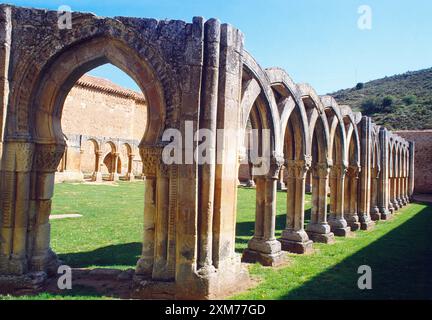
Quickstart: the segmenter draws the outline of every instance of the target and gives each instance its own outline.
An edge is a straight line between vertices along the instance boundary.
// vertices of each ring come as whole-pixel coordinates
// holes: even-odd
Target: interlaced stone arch
[[[0,80],[4,97],[0,103],[6,114],[6,125],[2,123],[2,134],[0,229],[0,286],[5,276],[22,283],[30,272],[55,273],[58,261],[49,244],[49,219],[55,171],[66,147],[60,121],[64,99],[73,84],[85,72],[104,63],[111,63],[127,73],[141,88],[148,104],[147,127],[139,147],[145,178],[145,209],[142,253],[136,268],[133,294],[140,297],[212,298],[247,284],[247,275],[235,250],[236,193],[239,155],[245,151],[230,132],[245,128],[249,119],[255,129],[270,129],[270,171],[260,177],[256,234],[248,249],[253,260],[272,265],[281,260],[281,249],[301,253],[308,251],[313,243],[304,229],[304,202],[305,176],[311,166],[314,175],[312,221],[308,226],[309,235],[314,241],[331,242],[334,232],[345,230],[343,218],[352,229],[370,227],[371,183],[374,168],[381,166],[379,208],[382,217],[388,216],[391,205],[412,194],[414,181],[414,145],[382,128],[374,128],[370,118],[354,112],[347,106],[340,106],[330,97],[321,97],[307,84],[296,84],[283,69],[263,69],[243,47],[243,36],[240,31],[215,19],[194,18],[191,22],[120,17],[99,18],[91,14],[72,13],[73,29],[59,29],[57,12],[0,5]],[[162,160],[163,149],[171,142],[161,140],[165,128],[179,129],[185,140],[188,128],[211,130],[212,149],[222,161],[208,164],[186,163],[186,157],[195,151],[199,141],[181,145],[182,163],[167,164]],[[279,243],[275,238],[276,188],[282,165],[286,165],[288,190],[293,192],[287,195],[287,223]],[[337,209],[332,209],[331,229],[326,220],[329,172],[336,179],[330,194],[337,194]],[[94,180],[101,178],[99,170],[102,141],[98,141]],[[344,166],[349,166],[343,183]],[[220,137],[216,129],[225,129]]]

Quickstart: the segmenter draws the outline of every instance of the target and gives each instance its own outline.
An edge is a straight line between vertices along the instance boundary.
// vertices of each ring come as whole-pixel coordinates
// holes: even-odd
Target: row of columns
[[[397,173],[390,173],[388,166],[391,160],[386,152],[388,144],[388,131],[384,129],[380,132],[381,147],[384,151],[379,156],[380,165],[381,169],[371,168],[371,153],[375,152],[370,147],[371,136],[367,134],[370,122],[364,121],[365,130],[362,135],[363,141],[362,148],[369,148],[368,153],[362,152],[364,159],[360,165],[339,163],[334,165],[329,162],[321,162],[313,163],[309,157],[304,160],[286,160],[284,166],[287,174],[284,184],[287,190],[287,206],[286,225],[279,240],[275,238],[276,204],[276,192],[281,179],[282,162],[272,161],[274,167],[269,176],[255,176],[256,194],[255,231],[253,237],[248,243],[248,247],[243,254],[243,262],[259,262],[264,265],[272,266],[280,263],[282,250],[297,253],[306,253],[312,250],[312,242],[332,243],[335,236],[347,236],[352,231],[370,229],[374,224],[373,220],[388,219],[395,210],[409,203],[409,197],[413,191],[414,167],[414,144],[409,145],[409,156],[403,160],[405,170],[401,170]],[[305,215],[304,211],[305,193],[305,183],[307,172],[311,171],[312,183],[312,201],[311,218],[305,229]],[[330,190],[330,212],[327,214],[328,206],[328,190]]]
[[[92,175],[92,182],[103,182],[102,173],[100,169],[102,161],[103,151],[95,151],[95,169]],[[120,154],[121,153],[117,152],[112,153],[113,157],[113,161],[111,163],[110,173],[108,181],[118,181],[120,176],[117,171],[118,163]],[[132,172],[133,168],[132,167],[132,162],[135,155],[133,154],[128,154],[128,167],[127,172],[124,178],[129,181],[134,181],[134,175]]]

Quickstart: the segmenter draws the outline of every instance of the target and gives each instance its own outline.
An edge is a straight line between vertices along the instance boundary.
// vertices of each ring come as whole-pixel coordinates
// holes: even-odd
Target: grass
[[[279,268],[265,268],[257,264],[250,266],[250,273],[261,280],[257,287],[231,298],[236,299],[396,299],[423,298],[432,299],[432,251],[430,245],[432,238],[432,207],[420,204],[413,204],[404,209],[390,221],[378,223],[372,231],[357,231],[354,238],[338,239],[334,245],[313,244],[317,251],[310,255],[289,255],[289,265]],[[98,267],[124,269],[133,268],[141,252],[143,203],[143,182],[120,182],[116,185],[56,184],[53,202],[53,214],[79,213],[81,218],[52,221],[52,246],[54,250],[65,263],[73,267],[86,268]],[[253,233],[254,225],[255,189],[239,188],[236,249],[239,253],[244,249]],[[34,296],[18,297],[22,299],[106,299],[88,288],[82,287],[75,287],[63,295],[58,295],[45,293]],[[373,290],[361,291],[357,288],[357,268],[363,264],[371,266],[373,273]],[[279,191],[277,199],[277,236],[285,226],[285,208],[286,194]],[[310,196],[306,196],[306,221],[310,213]],[[14,299],[9,296],[0,296],[0,299]]]

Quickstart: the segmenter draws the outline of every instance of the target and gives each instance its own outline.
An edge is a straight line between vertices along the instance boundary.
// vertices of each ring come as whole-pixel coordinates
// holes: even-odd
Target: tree
[[[360,90],[364,88],[364,83],[360,83],[362,82],[358,83],[357,82],[356,89],[356,90]]]
[[[388,112],[386,111],[391,111],[392,108],[395,102],[396,98],[394,96],[388,95],[389,96],[385,96],[382,101],[382,111]]]
[[[379,104],[375,98],[368,98],[364,100],[363,101],[361,104],[362,109],[365,114],[371,114],[379,111],[378,109]]]

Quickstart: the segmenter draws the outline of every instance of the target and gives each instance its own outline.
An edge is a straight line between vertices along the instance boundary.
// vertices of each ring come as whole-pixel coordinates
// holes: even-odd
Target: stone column
[[[360,230],[360,224],[358,214],[358,187],[360,168],[358,165],[350,165],[347,170],[346,177],[345,186],[346,186],[344,195],[345,199],[344,208],[345,206],[344,215],[346,220],[352,231]]]
[[[396,180],[396,201],[398,202],[399,208],[402,208],[404,204],[403,205],[402,194],[402,166],[401,157],[399,154],[398,159],[398,170]]]
[[[285,169],[283,165],[280,170],[279,175],[277,182],[277,190],[286,190],[286,187],[284,181],[284,171]]]
[[[361,168],[358,192],[359,194],[359,200],[358,211],[360,226],[363,231],[373,227],[374,223],[371,219],[370,214],[370,191],[371,163],[372,141],[372,125],[371,118],[364,116],[358,126],[359,127],[360,143],[361,156],[360,161]]]
[[[338,164],[332,167],[330,177],[331,181],[330,186],[330,195],[331,199],[330,204],[330,211],[329,224],[333,233],[337,236],[345,236],[349,235],[351,229],[348,225],[344,217],[344,199],[345,185],[344,181],[347,170],[347,166],[344,164]]]
[[[306,174],[310,166],[310,159],[308,158],[305,160],[286,160],[287,179],[286,183],[287,187],[287,213],[286,226],[282,233],[280,240],[283,250],[301,254],[309,252],[312,250],[312,243],[304,229],[304,213],[305,191],[305,182]]]
[[[128,167],[126,176],[126,180],[130,181],[134,181],[135,179],[135,177],[133,173],[133,160],[135,156],[135,154],[129,154],[128,157]]]
[[[30,173],[32,168],[34,149],[33,143],[27,142],[21,142],[9,141],[4,143],[3,148],[3,153],[0,183],[1,191],[0,195],[1,203],[0,226],[0,274],[5,274],[22,275],[28,271],[28,261],[30,254],[28,247],[27,233],[29,228],[29,223]]]
[[[101,161],[102,155],[102,151],[96,151],[95,154],[95,170],[92,176],[92,181],[95,182],[101,182],[103,181],[102,174],[100,170]]]
[[[118,181],[119,179],[119,175],[117,171],[118,165],[119,156],[119,152],[116,152],[111,155],[113,155],[112,166],[110,177],[110,181]]]
[[[169,272],[168,267],[168,257],[169,243],[168,234],[170,218],[169,213],[169,198],[170,192],[169,167],[161,162],[157,168],[156,189],[156,204],[155,227],[155,234],[154,238],[155,240],[154,261],[152,277],[153,279],[162,280],[166,280],[171,279],[174,275]]]
[[[391,216],[391,212],[389,207],[390,199],[390,193],[389,170],[389,133],[387,129],[381,128],[379,132],[380,154],[380,170],[378,194],[378,205],[379,211],[381,215],[381,219],[388,220]]]
[[[375,221],[379,221],[381,218],[381,214],[378,205],[378,199],[379,181],[380,173],[379,169],[376,167],[372,169],[371,180],[371,198],[370,215],[372,220]]]
[[[250,161],[249,163],[249,179],[246,183],[246,187],[253,188],[256,186],[254,181],[253,172],[253,165]]]
[[[157,167],[160,160],[160,153],[157,147],[151,146],[147,146],[145,147],[140,147],[140,153],[143,164],[143,172],[145,176],[144,214],[143,246],[141,256],[137,263],[136,272],[137,275],[151,278],[155,260],[155,228],[157,209]]]
[[[408,187],[408,196],[411,198],[414,192],[414,188],[415,170],[414,166],[415,146],[415,142],[410,141],[409,144],[409,158]]]
[[[58,261],[56,256],[50,248],[50,229],[49,216],[51,212],[51,200],[53,195],[55,171],[65,151],[65,146],[56,144],[37,144],[35,152],[35,161],[34,170],[36,171],[35,186],[31,199],[31,209],[35,211],[30,214],[35,214],[34,226],[30,227],[32,236],[29,244],[32,249],[31,259],[30,263],[32,271],[48,271],[51,273],[56,272]]]
[[[394,209],[394,211],[396,211],[400,209],[397,193],[397,178],[396,176],[392,176],[390,180],[391,184],[391,188],[392,192],[391,199],[392,206]],[[396,174],[395,170],[393,170],[393,174],[395,175]]]
[[[255,230],[254,236],[248,243],[248,247],[243,254],[242,260],[246,262],[258,262],[265,266],[274,266],[283,262],[283,257],[281,249],[281,243],[275,239],[276,213],[276,198],[277,182],[279,178],[280,169],[283,162],[282,158],[277,158],[272,160],[270,171],[267,176],[256,176],[256,207]]]
[[[311,239],[315,242],[330,243],[334,242],[334,235],[331,231],[330,226],[327,221],[327,193],[329,182],[329,174],[332,166],[328,163],[316,163],[312,165],[312,189],[313,187],[312,196],[312,203],[311,220],[306,229],[307,233]]]

